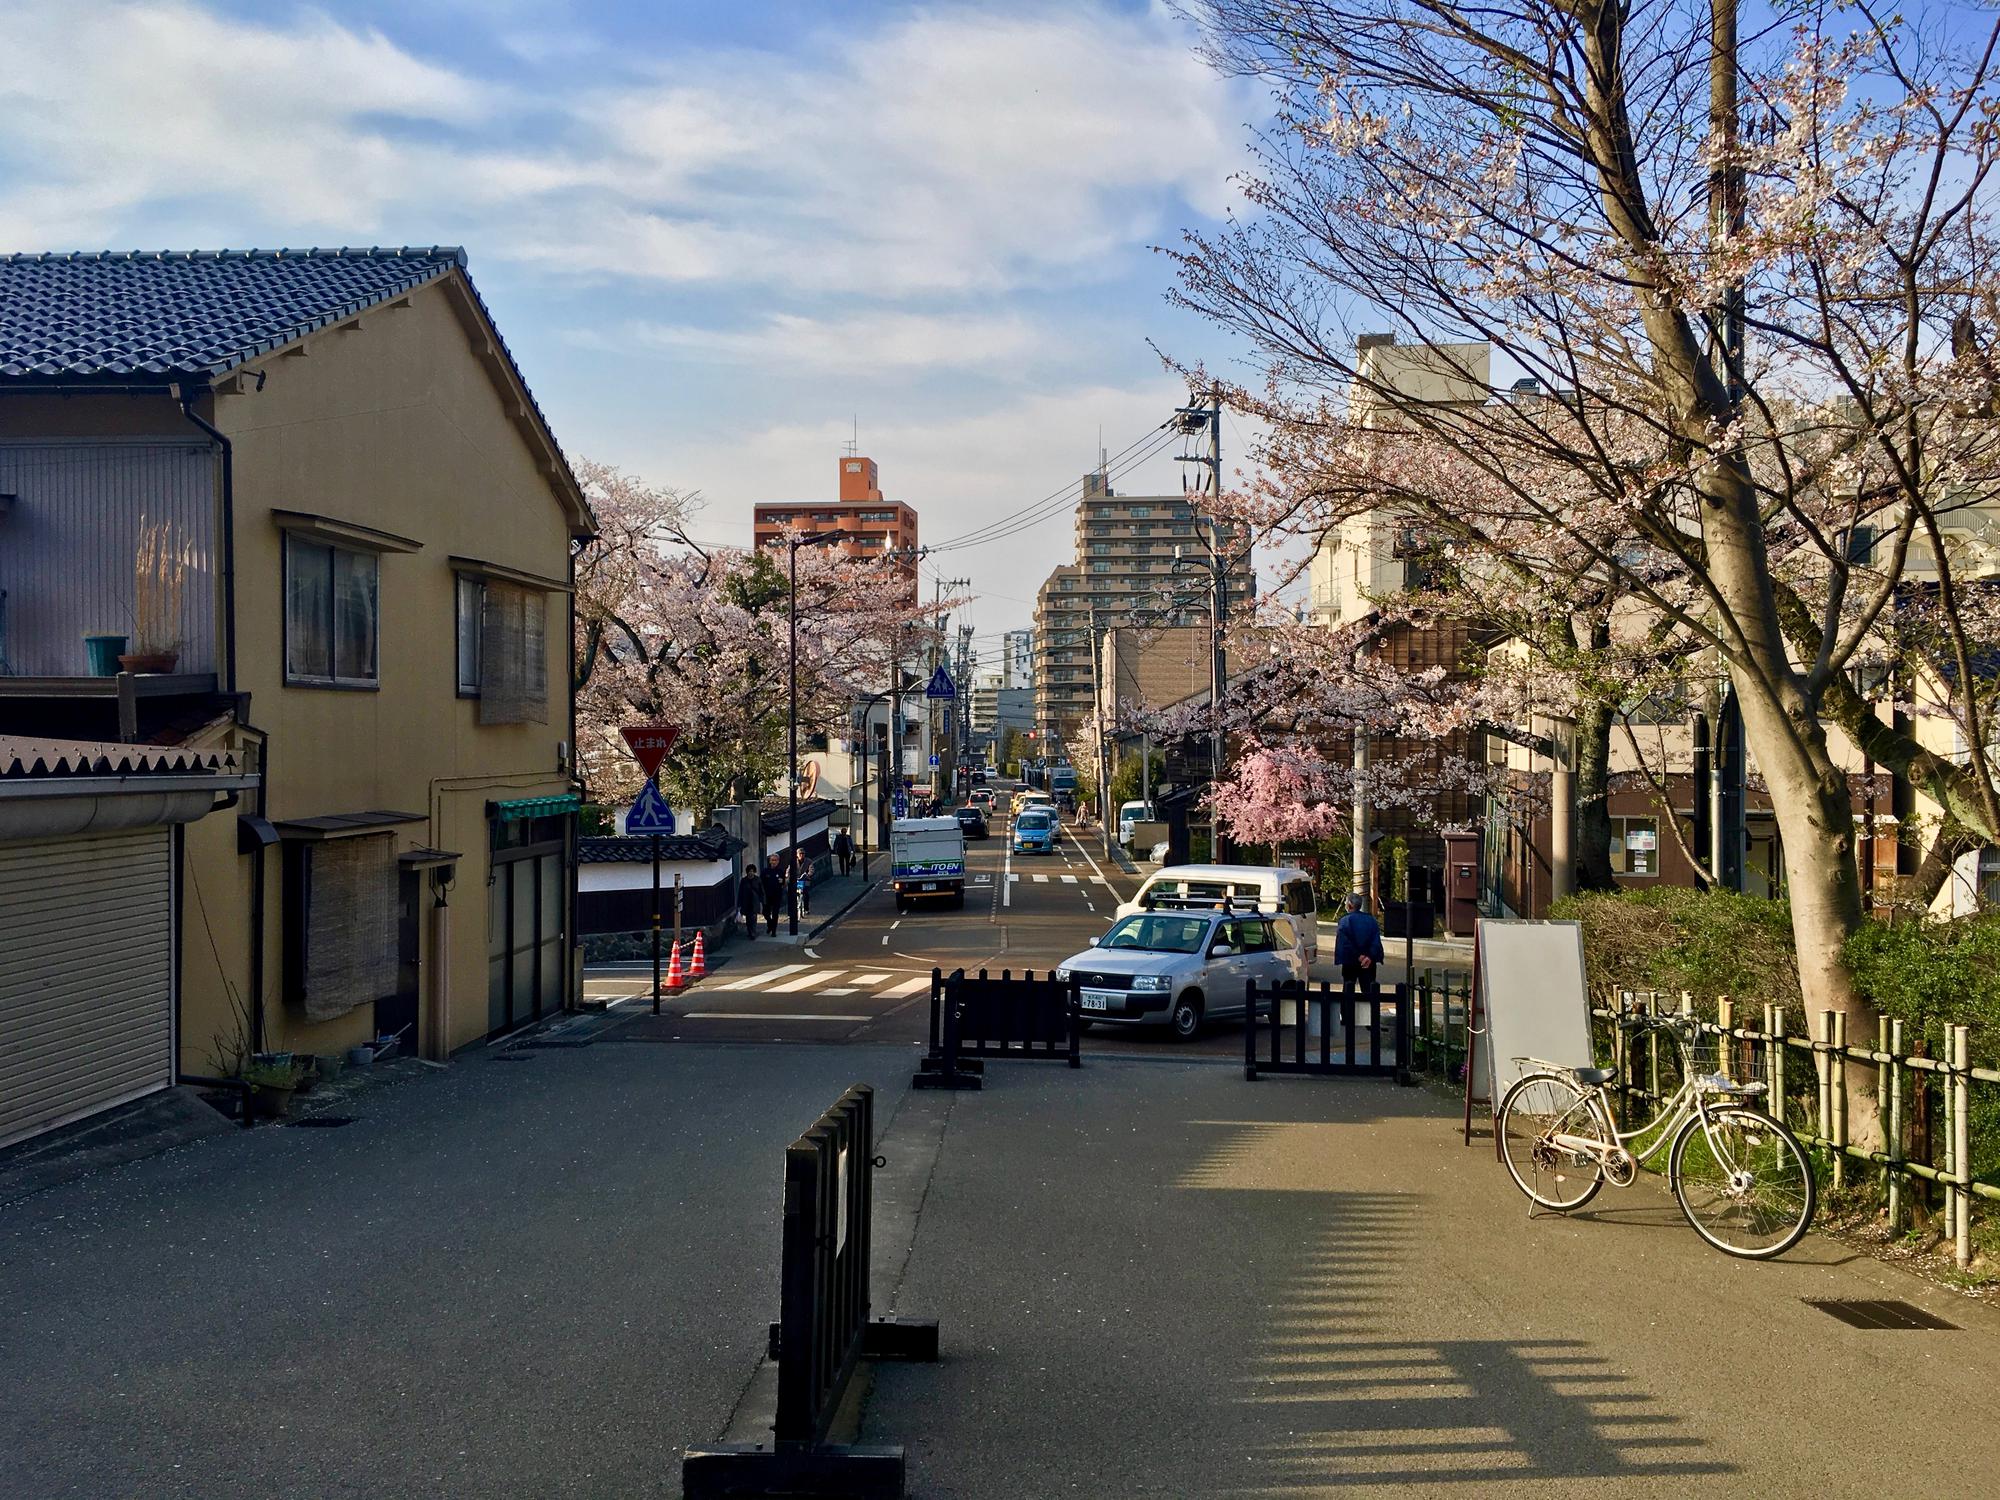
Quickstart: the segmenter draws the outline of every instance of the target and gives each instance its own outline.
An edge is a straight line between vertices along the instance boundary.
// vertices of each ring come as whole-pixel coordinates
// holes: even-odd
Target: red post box
[[[1445,922],[1447,930],[1452,936],[1472,936],[1479,913],[1480,867],[1480,833],[1469,832],[1448,832],[1443,835],[1446,855],[1445,884]]]

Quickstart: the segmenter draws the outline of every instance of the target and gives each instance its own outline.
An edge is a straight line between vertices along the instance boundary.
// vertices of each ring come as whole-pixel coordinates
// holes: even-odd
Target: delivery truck
[[[898,911],[907,910],[912,902],[936,900],[963,908],[965,896],[965,836],[956,816],[896,819],[891,828],[892,887]]]

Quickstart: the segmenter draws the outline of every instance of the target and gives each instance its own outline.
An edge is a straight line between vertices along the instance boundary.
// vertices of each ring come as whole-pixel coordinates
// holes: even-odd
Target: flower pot
[[[118,665],[125,671],[137,674],[162,674],[171,673],[178,660],[178,653],[173,651],[136,652],[117,656]]]
[[[90,676],[117,676],[121,655],[125,650],[128,638],[121,634],[88,634],[83,637]]]
[[[287,1116],[294,1089],[289,1086],[270,1084],[252,1084],[253,1111],[260,1118],[282,1118]]]

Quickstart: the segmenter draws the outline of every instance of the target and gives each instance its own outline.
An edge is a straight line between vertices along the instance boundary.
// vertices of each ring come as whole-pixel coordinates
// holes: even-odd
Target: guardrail
[[[1263,985],[1253,979],[1246,983],[1245,1078],[1253,1082],[1261,1073],[1397,1077],[1403,1083],[1412,1083],[1412,1009],[1409,987],[1402,984],[1372,992],[1326,982],[1309,985],[1295,980]],[[1292,1056],[1285,1057],[1284,1014],[1288,1002],[1292,1009]],[[1319,1019],[1317,1048],[1309,1046],[1309,1016],[1316,1010]],[[1384,1052],[1384,1006],[1389,1009],[1388,1054]],[[1332,1042],[1337,1029],[1343,1039],[1340,1054],[1335,1056]],[[1268,1056],[1260,1055],[1260,1040],[1268,1038]],[[1367,1051],[1364,1061],[1360,1048],[1365,1038]]]
[[[1078,983],[1055,979],[1053,972],[1039,979],[1031,969],[1017,977],[1005,968],[997,977],[984,970],[970,977],[961,968],[948,975],[934,968],[931,989],[930,1046],[912,1082],[915,1087],[972,1090],[982,1087],[985,1058],[1066,1062],[1073,1069],[1081,1066],[1081,1015]]]
[[[780,1317],[769,1329],[768,1353],[778,1366],[774,1445],[727,1445],[689,1449],[682,1460],[684,1497],[816,1494],[898,1497],[904,1495],[905,1461],[902,1447],[830,1443],[826,1439],[862,1358],[938,1359],[938,1326],[934,1320],[871,1319],[869,1274],[872,1238],[874,1090],[857,1084],[786,1150]]]

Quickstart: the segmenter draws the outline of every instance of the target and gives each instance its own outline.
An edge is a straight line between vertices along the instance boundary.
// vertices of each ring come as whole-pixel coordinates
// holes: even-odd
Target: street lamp
[[[786,876],[788,895],[788,934],[796,939],[798,932],[798,743],[797,628],[797,553],[802,546],[819,545],[844,539],[850,534],[844,531],[794,534],[784,539],[789,553],[788,629],[789,633],[788,687],[789,704],[788,725],[788,787],[789,809],[788,844],[790,863]]]

